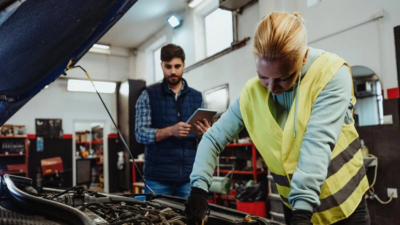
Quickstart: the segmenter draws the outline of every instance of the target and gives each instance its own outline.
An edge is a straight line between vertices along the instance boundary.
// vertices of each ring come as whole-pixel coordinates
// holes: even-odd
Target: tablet
[[[196,133],[195,122],[199,120],[202,121],[204,117],[205,118],[211,123],[211,121],[214,115],[216,115],[217,111],[215,110],[200,108],[198,108],[192,115],[186,123],[191,124],[192,126],[190,133]]]

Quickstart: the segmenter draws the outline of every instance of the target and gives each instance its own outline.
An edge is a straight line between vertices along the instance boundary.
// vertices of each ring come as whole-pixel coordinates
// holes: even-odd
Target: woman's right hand
[[[204,220],[209,211],[209,206],[207,200],[208,193],[202,189],[200,188],[192,187],[190,195],[188,199],[185,203],[185,211],[184,209],[185,214],[189,221],[189,225],[201,225],[205,224]]]
[[[295,210],[292,212],[291,225],[312,225],[311,220],[313,214],[311,211],[303,210]]]

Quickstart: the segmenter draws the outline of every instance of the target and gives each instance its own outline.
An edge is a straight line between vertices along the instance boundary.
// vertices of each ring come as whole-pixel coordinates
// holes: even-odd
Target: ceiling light
[[[108,45],[98,44],[94,44],[89,50],[89,52],[97,53],[106,54],[111,54],[110,50],[110,46]]]
[[[181,21],[175,16],[173,15],[168,18],[168,23],[174,28],[176,28],[180,26],[181,25]]]
[[[189,3],[189,7],[193,8],[200,4],[203,0],[193,0]]]
[[[99,44],[95,44],[94,43],[93,48],[106,49],[110,49],[110,46],[108,45]]]
[[[95,92],[95,90],[90,81],[84,80],[69,79],[68,82],[68,88],[67,86],[68,91],[85,92]],[[113,82],[93,81],[94,84],[99,93],[106,93],[111,94],[115,92],[116,87],[116,83],[114,82]]]

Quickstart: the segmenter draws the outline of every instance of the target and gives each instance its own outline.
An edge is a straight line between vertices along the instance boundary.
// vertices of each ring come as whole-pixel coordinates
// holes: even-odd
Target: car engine
[[[0,224],[9,225],[19,224],[20,225],[64,225],[68,224],[77,225],[181,225],[188,224],[188,220],[184,215],[184,204],[186,200],[178,197],[148,194],[139,194],[115,195],[86,190],[81,186],[72,187],[67,189],[42,188],[36,189],[32,187],[32,180],[28,178],[6,174],[0,177]],[[273,221],[221,206],[214,205],[210,205],[210,211],[206,217],[205,224],[210,225],[277,225],[281,224]]]
[[[102,224],[119,225],[119,224],[134,225],[138,224],[143,225],[183,225],[189,223],[186,217],[168,207],[162,206],[161,204],[154,202],[138,200],[130,197],[99,194],[96,192],[87,192],[81,187],[74,187],[60,193],[50,191],[53,189],[44,189],[40,195],[45,198],[74,207],[83,212],[98,224]],[[147,196],[136,196],[142,198]]]

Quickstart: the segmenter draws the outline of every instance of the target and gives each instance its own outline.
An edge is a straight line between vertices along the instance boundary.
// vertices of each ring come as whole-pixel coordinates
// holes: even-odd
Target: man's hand
[[[183,122],[180,122],[171,127],[171,130],[172,136],[179,137],[187,137],[190,131],[191,127],[191,125]]]
[[[196,121],[195,126],[197,133],[197,134],[201,136],[202,135],[208,130],[209,127],[210,129],[210,122],[205,118],[204,117],[203,121]]]
[[[182,122],[180,122],[172,126],[160,129],[157,129],[155,136],[156,143],[157,142],[161,141],[172,136],[179,137],[187,137],[189,133],[191,126],[192,125]]]
[[[209,206],[206,199],[208,194],[207,192],[200,188],[192,187],[190,195],[188,199],[185,203],[185,211],[184,209],[185,214],[189,221],[189,225],[202,225],[204,224],[204,220],[209,210]]]
[[[313,214],[311,211],[303,210],[295,210],[292,212],[291,225],[312,225],[311,219]]]

